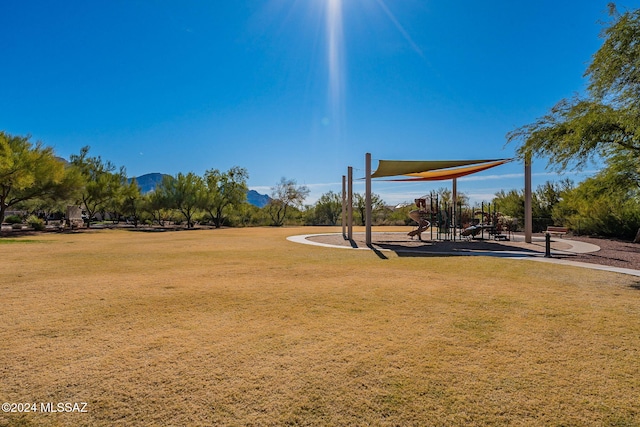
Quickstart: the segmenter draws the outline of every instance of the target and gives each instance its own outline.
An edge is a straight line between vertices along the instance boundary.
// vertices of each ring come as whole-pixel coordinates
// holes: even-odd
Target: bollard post
[[[551,238],[550,233],[547,232],[545,236],[545,257],[547,258],[551,258]]]

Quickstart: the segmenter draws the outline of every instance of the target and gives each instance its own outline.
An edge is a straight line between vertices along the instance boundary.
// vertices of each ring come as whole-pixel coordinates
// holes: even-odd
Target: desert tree
[[[366,215],[366,200],[365,195],[358,193],[354,193],[354,208],[360,221],[361,225],[365,225]],[[371,195],[372,217],[380,216],[385,211],[386,207],[385,203],[381,196],[373,192]]]
[[[234,166],[224,173],[216,169],[211,169],[206,171],[204,177],[204,190],[201,208],[210,215],[214,222],[216,228],[220,228],[224,220],[225,215],[232,208],[237,208],[246,201],[248,172],[245,168]]]
[[[50,204],[68,198],[78,189],[79,183],[77,174],[67,168],[62,160],[55,157],[52,148],[43,146],[40,142],[34,144],[29,141],[30,137],[14,136],[0,131],[0,223],[4,220],[5,213],[8,208],[19,204],[38,199],[42,202]]]
[[[165,193],[162,189],[162,185],[160,183],[153,191],[142,196],[142,209],[150,215],[153,221],[156,221],[160,226],[164,226],[167,221],[172,217],[172,210],[170,201],[166,197]],[[172,179],[174,177],[166,176],[167,179]]]
[[[507,134],[507,141],[519,143],[518,153],[521,157],[538,156],[548,158],[549,166],[560,171],[572,168],[582,169],[592,161],[604,160],[608,172],[602,176],[614,180],[610,173],[621,175],[626,188],[622,192],[636,199],[640,196],[640,42],[640,9],[618,13],[614,4],[610,3],[610,15],[613,21],[602,32],[603,44],[594,55],[584,74],[589,83],[585,94],[561,100],[545,115],[530,124],[521,127]],[[640,228],[636,240],[640,241]]]
[[[295,180],[282,177],[280,181],[272,188],[271,199],[266,207],[269,215],[274,226],[281,226],[283,225],[288,212],[291,208],[301,208],[305,199],[309,193],[309,189],[303,185],[297,185]]]
[[[313,213],[312,222],[318,224],[336,225],[341,218],[342,208],[342,197],[336,193],[330,191],[321,195],[314,205],[309,211]]]
[[[167,208],[174,209],[180,212],[184,217],[187,223],[187,228],[192,228],[194,224],[193,217],[199,211],[205,191],[205,187],[203,179],[199,176],[191,172],[186,174],[178,173],[175,177],[165,176],[161,184],[156,188],[155,192],[158,193],[159,198],[165,202]]]
[[[83,177],[83,186],[80,192],[79,201],[82,208],[86,211],[88,218],[87,227],[90,227],[91,221],[96,213],[106,210],[108,205],[113,199],[118,197],[124,183],[126,183],[126,172],[124,167],[117,168],[111,161],[103,161],[100,156],[92,157],[88,156],[90,147],[86,146],[81,149],[80,154],[71,156],[71,163]]]
[[[124,215],[132,219],[134,226],[137,227],[143,211],[143,201],[140,189],[134,177],[128,183],[123,186],[120,194],[121,206],[121,210]]]

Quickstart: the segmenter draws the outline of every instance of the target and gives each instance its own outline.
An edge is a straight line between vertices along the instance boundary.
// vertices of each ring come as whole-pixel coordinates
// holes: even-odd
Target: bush
[[[39,231],[44,230],[45,226],[43,220],[34,215],[32,215],[27,218],[27,224],[35,230]]]
[[[4,222],[8,224],[20,224],[22,223],[22,219],[20,216],[16,215],[12,215],[5,217],[5,218]]]

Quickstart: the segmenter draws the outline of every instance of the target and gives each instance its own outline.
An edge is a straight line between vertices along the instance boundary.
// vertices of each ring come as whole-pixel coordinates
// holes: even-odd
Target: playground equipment
[[[485,211],[485,204],[482,202],[482,210],[473,212],[473,218],[479,216],[481,217],[481,221],[477,223],[463,227],[463,228],[459,235],[468,239],[475,239],[477,238],[484,239],[484,232],[487,231],[489,237],[493,237],[494,240],[510,240],[510,236],[503,234],[504,231],[511,232],[511,228],[505,219],[502,213],[498,212],[495,203],[493,206],[493,214],[491,210],[491,204],[487,204],[487,211]]]
[[[422,241],[422,235],[426,230],[430,230],[430,239],[433,240],[434,236],[434,227],[436,234],[436,240],[455,240],[455,228],[452,219],[455,215],[455,209],[447,203],[440,203],[438,195],[430,194],[414,200],[418,209],[410,211],[408,216],[417,223],[417,228],[408,233],[408,236],[413,237],[417,236]]]
[[[422,240],[422,233],[430,228],[431,222],[427,218],[431,218],[431,211],[427,211],[426,198],[415,199],[415,204],[417,205],[418,209],[410,211],[408,215],[412,219],[419,224],[417,228],[408,233],[408,236],[412,237],[418,236],[419,240]]]
[[[433,240],[435,230],[437,240],[476,239],[485,239],[485,232],[487,237],[496,240],[510,240],[510,233],[515,225],[514,221],[498,212],[496,205],[482,203],[480,210],[464,210],[461,204],[454,206],[440,200],[437,194],[430,194],[414,200],[417,208],[409,212],[408,216],[417,224],[416,228],[409,232],[408,236],[412,238],[416,236],[421,240],[424,232],[430,230],[430,239]],[[505,230],[508,234],[504,234]]]

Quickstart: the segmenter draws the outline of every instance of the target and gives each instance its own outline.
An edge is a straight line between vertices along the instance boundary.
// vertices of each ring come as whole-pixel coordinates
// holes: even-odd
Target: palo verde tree
[[[624,175],[626,188],[617,188],[637,199],[640,195],[640,9],[618,13],[614,4],[610,3],[610,14],[613,21],[603,32],[604,43],[593,56],[585,74],[589,82],[586,95],[560,100],[548,113],[534,122],[519,128],[506,135],[509,142],[517,141],[521,144],[518,150],[520,157],[537,156],[548,158],[550,167],[563,171],[573,164],[577,168],[584,168],[591,160],[604,159],[608,170],[616,174],[605,173],[602,177],[614,179],[613,175],[619,174]],[[636,239],[640,241],[640,229]]]
[[[65,167],[64,163],[55,157],[53,151],[50,147],[45,147],[40,143],[33,144],[29,141],[29,137],[13,136],[0,131],[0,223],[4,220],[6,210],[15,205],[38,199],[51,203],[68,198],[78,187],[77,175]]]
[[[161,184],[155,190],[160,200],[162,200],[167,204],[167,208],[178,210],[185,218],[188,228],[192,228],[194,224],[193,217],[199,210],[202,205],[202,199],[205,192],[205,187],[203,179],[199,176],[191,172],[186,174],[178,173],[175,177],[165,176]]]
[[[288,211],[292,207],[299,208],[303,206],[303,202],[309,193],[309,189],[305,185],[298,186],[295,180],[282,177],[275,187],[272,187],[271,199],[267,206],[267,210],[274,226],[283,226]]]
[[[88,217],[87,226],[89,229],[93,216],[97,213],[105,210],[107,206],[113,199],[118,198],[121,190],[127,181],[124,167],[117,169],[115,165],[109,161],[103,161],[100,156],[94,157],[89,156],[89,147],[86,146],[81,149],[80,154],[71,156],[71,163],[83,177],[84,183],[82,190],[80,192],[80,202]]]
[[[204,177],[204,182],[205,186],[201,206],[213,219],[216,228],[220,228],[224,219],[225,214],[231,207],[238,207],[246,201],[248,172],[245,168],[235,166],[225,172],[221,172],[217,169],[211,169],[206,171]]]
[[[135,178],[133,178],[122,187],[120,196],[122,213],[133,221],[134,226],[137,227],[143,211],[143,201],[140,189]]]
[[[160,226],[164,226],[166,221],[169,221],[172,215],[172,211],[171,204],[162,188],[162,184],[160,184],[153,191],[142,196],[142,209],[150,215],[153,221],[156,221]],[[165,176],[168,179],[173,179],[173,177]]]

